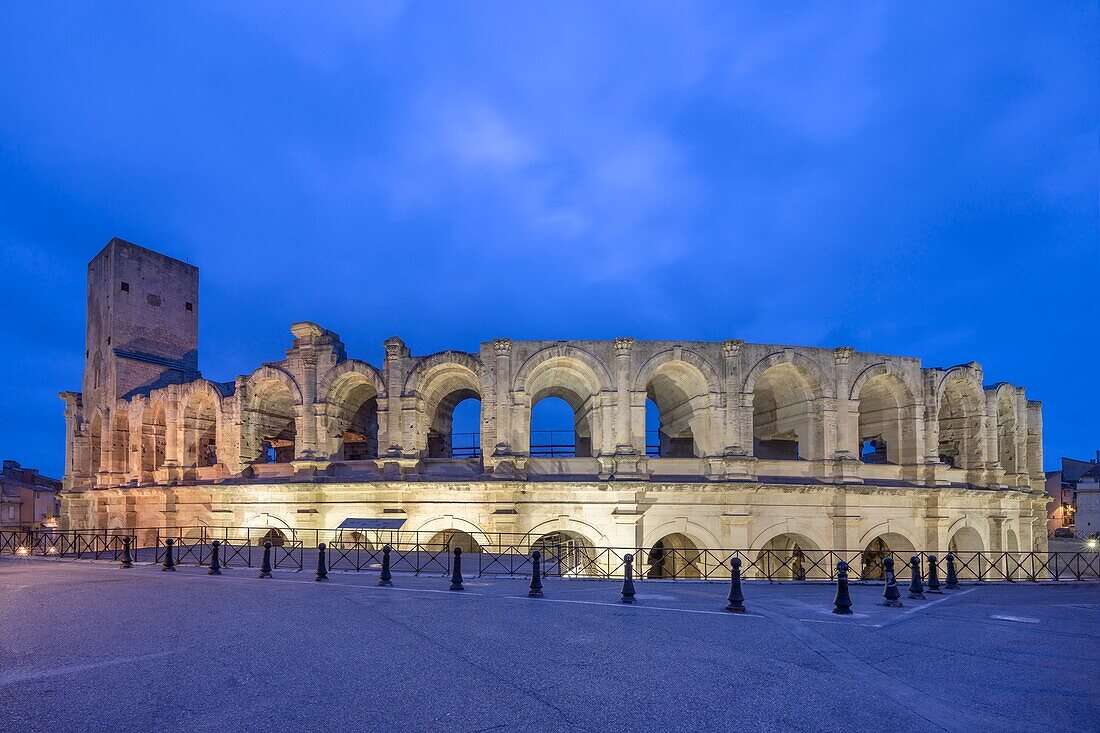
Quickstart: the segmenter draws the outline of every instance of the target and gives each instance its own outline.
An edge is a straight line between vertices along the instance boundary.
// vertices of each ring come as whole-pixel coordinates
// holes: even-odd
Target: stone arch
[[[704,547],[691,537],[681,532],[674,532],[661,536],[645,549],[645,577],[652,579],[670,578],[675,579],[687,579],[703,577],[705,570]]]
[[[89,474],[94,485],[97,474],[103,469],[102,464],[103,416],[102,411],[96,410],[92,416],[88,430],[88,466]]]
[[[324,394],[324,411],[328,452],[333,459],[348,461],[375,458],[378,454],[378,398],[384,391],[382,379],[374,368],[362,362],[348,360],[330,370],[319,389],[319,394]]]
[[[655,541],[668,534],[677,533],[685,535],[698,547],[704,549],[712,549],[721,548],[722,544],[716,536],[708,529],[699,523],[683,518],[678,518],[665,521],[646,531],[644,535],[643,546],[651,546]]]
[[[969,526],[961,526],[951,536],[947,550],[954,555],[956,562],[957,574],[960,579],[974,579],[984,576],[988,568],[982,566],[989,564],[983,561],[982,554],[985,546],[981,534],[976,528]]]
[[[121,476],[127,474],[129,470],[130,436],[128,406],[129,402],[119,401],[111,412],[110,449],[110,463],[109,470],[113,473]]]
[[[894,561],[895,574],[900,573],[908,562],[909,558],[917,552],[915,543],[906,535],[895,531],[876,532],[872,530],[862,538],[861,565],[858,577],[863,580],[882,580],[885,576],[885,559],[890,556]]]
[[[1004,472],[1009,475],[1021,473],[1022,462],[1017,442],[1018,427],[1021,423],[1017,408],[1016,389],[1007,383],[1001,383],[995,387],[994,398],[994,409],[997,443],[997,460]],[[1022,421],[1026,424],[1026,418]]]
[[[980,469],[984,462],[984,395],[979,378],[968,365],[950,369],[944,375],[937,388],[937,415],[938,453],[940,461],[956,468],[969,469]]]
[[[800,539],[808,547],[819,550],[829,549],[830,542],[827,533],[824,533],[810,522],[788,519],[773,524],[759,531],[749,544],[750,548],[759,549],[775,538],[785,535]]]
[[[242,422],[241,457],[243,463],[276,462],[282,463],[292,461],[296,456],[296,427],[297,409],[301,404],[301,392],[293,378],[285,372],[269,365],[260,368],[249,377],[242,406]]]
[[[142,461],[141,470],[144,475],[142,480],[152,480],[152,474],[162,466],[165,459],[167,427],[165,405],[163,399],[156,397],[151,397],[144,401],[142,408]]]
[[[221,394],[211,383],[201,380],[190,385],[182,398],[183,436],[183,448],[182,465],[189,468],[214,466],[220,462],[219,449],[219,437],[221,433]]]
[[[548,397],[562,398],[570,407],[574,416],[575,456],[582,457],[599,455],[602,447],[601,433],[603,424],[599,402],[601,392],[612,388],[606,368],[588,352],[564,345],[555,345],[534,354],[523,363],[514,380],[515,392],[519,393],[523,417],[519,423],[527,430],[524,438],[529,450],[531,445],[531,411],[539,401]]]
[[[428,539],[442,532],[451,531],[460,531],[470,536],[480,547],[491,547],[493,543],[488,535],[477,525],[470,521],[450,515],[446,515],[427,520],[421,523],[416,529],[417,543],[426,544]]]
[[[798,532],[783,531],[772,533],[767,541],[753,546],[758,548],[752,564],[757,576],[775,580],[794,580],[823,579],[828,577],[828,568],[824,567],[824,553],[821,545],[806,535]]]
[[[426,451],[428,458],[453,458],[453,418],[455,406],[468,399],[477,399],[480,403],[491,388],[487,375],[479,359],[465,352],[447,351],[434,354],[421,361],[411,373],[406,381],[405,393],[417,398],[417,421],[416,438],[419,450]],[[480,419],[476,445],[480,450],[480,427],[484,422]]]
[[[746,379],[746,391],[750,396],[753,413],[753,435],[754,455],[759,458],[789,460],[804,459],[812,460],[824,458],[825,452],[823,400],[828,395],[821,371],[811,360],[789,352],[780,352],[760,360]]]
[[[716,422],[715,397],[721,393],[721,384],[717,373],[705,358],[689,350],[671,349],[655,355],[640,368],[634,383],[634,392],[643,392],[656,406],[660,416],[660,457],[703,457],[719,450],[720,446],[712,445],[713,426]]]
[[[553,519],[549,519],[531,527],[524,535],[522,543],[530,543],[534,538],[554,532],[567,533],[583,537],[591,542],[595,546],[606,546],[610,544],[608,537],[594,525],[571,517],[560,516]]]
[[[858,401],[858,443],[856,453],[867,463],[887,463],[899,465],[910,465],[918,463],[917,419],[920,409],[913,383],[902,370],[887,364],[878,364],[863,371],[852,386],[851,399]],[[863,441],[870,441],[875,450],[869,455],[862,453]]]
[[[287,521],[278,515],[264,512],[254,515],[240,525],[240,530],[250,543],[262,546],[265,538],[271,530],[277,530],[285,539],[296,540],[296,533]]]

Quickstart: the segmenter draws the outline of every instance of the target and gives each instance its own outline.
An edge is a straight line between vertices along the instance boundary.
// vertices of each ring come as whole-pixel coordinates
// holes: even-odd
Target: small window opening
[[[185,310],[191,312],[189,311],[193,311],[193,304],[190,302],[185,302]]]
[[[121,291],[124,292],[129,292],[129,283],[125,282],[121,282]]]

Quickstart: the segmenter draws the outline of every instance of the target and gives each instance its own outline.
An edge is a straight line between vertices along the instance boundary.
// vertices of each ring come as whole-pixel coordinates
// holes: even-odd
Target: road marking
[[[748,613],[737,613],[725,611],[716,611],[655,606],[640,604],[628,604],[616,602],[585,601],[581,600],[548,598],[532,599],[526,596],[500,596],[504,598],[518,600],[536,600],[541,603],[558,603],[588,605],[622,608],[628,608],[687,613],[755,618],[765,618],[761,615]]]
[[[1005,615],[991,615],[991,619],[995,619],[1019,623],[1040,624],[1042,620],[1034,618]]]
[[[114,659],[91,663],[41,670],[30,670],[22,672],[10,672],[0,676],[0,687],[44,678],[69,675],[107,667],[155,659],[178,654],[180,651],[169,651]]]
[[[950,595],[946,595],[934,601],[928,602],[897,614],[892,618],[879,624],[872,625],[871,628],[880,629],[907,620],[914,614],[930,607],[949,600],[955,599],[976,591],[976,587],[971,589]]]

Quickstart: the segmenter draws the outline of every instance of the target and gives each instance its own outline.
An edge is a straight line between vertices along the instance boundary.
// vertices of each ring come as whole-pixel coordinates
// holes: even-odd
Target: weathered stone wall
[[[413,355],[399,338],[388,339],[380,368],[348,357],[337,334],[305,321],[292,326],[293,341],[284,358],[223,384],[197,377],[132,385],[145,378],[132,369],[116,392],[67,393],[66,513],[72,526],[121,521],[126,526],[249,521],[242,512],[166,510],[180,496],[208,495],[202,506],[264,503],[282,517],[281,502],[307,503],[309,521],[337,523],[353,511],[351,504],[328,505],[328,498],[346,492],[379,497],[399,486],[411,520],[423,518],[417,502],[453,503],[477,527],[549,521],[546,511],[588,517],[602,537],[645,534],[656,520],[693,522],[708,542],[758,543],[768,525],[804,515],[819,546],[860,541],[867,522],[905,523],[913,545],[939,542],[960,519],[975,524],[992,549],[1006,540],[990,523],[1010,524],[1016,542],[1032,543],[1031,493],[1043,491],[1041,408],[1019,388],[1002,383],[984,387],[981,367],[976,362],[948,368],[924,367],[918,359],[856,351],[728,341],[487,341],[476,351]],[[158,355],[191,367],[189,344],[196,344],[197,270],[193,285],[180,268],[114,243],[106,249],[140,255],[102,282],[89,276],[89,344],[103,337],[101,299],[114,297],[119,271],[132,278],[128,295],[147,305],[119,308],[109,332],[135,338]],[[576,457],[544,458],[531,453],[531,409],[547,396],[564,399],[575,411]],[[480,458],[450,456],[451,410],[467,396],[481,399]],[[660,456],[646,455],[646,401],[653,400],[661,416]],[[114,369],[131,357],[109,349],[86,368]],[[620,506],[623,497],[641,493],[653,504],[632,514]],[[525,513],[504,520],[492,507],[513,502],[520,494]],[[147,313],[168,307],[184,312],[131,329]],[[782,504],[764,519],[753,507],[761,494]],[[146,303],[151,289],[162,291],[160,307]],[[875,454],[861,458],[863,441],[874,441]],[[620,513],[600,514],[609,495]],[[374,500],[365,499],[354,511],[368,512]]]

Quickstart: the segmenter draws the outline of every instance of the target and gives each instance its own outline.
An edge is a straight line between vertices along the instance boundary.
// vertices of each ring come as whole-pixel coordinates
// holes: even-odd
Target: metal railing
[[[679,548],[591,547],[565,536],[548,537],[514,533],[478,533],[476,537],[459,532],[432,533],[415,531],[266,528],[222,528],[201,526],[69,531],[0,531],[0,554],[85,559],[120,560],[124,536],[132,537],[131,552],[135,562],[163,563],[168,539],[172,539],[174,559],[178,565],[209,565],[214,539],[219,541],[221,565],[226,568],[259,566],[265,541],[272,541],[272,566],[277,569],[310,570],[317,562],[317,544],[326,543],[329,569],[365,572],[381,568],[383,547],[389,545],[392,572],[445,575],[451,571],[454,547],[463,547],[463,571],[480,576],[525,576],[531,573],[531,551],[541,550],[543,574],[551,578],[621,578],[627,553],[633,556],[637,580],[728,580],[731,558],[739,557],[744,580],[835,581],[837,563],[848,563],[850,581],[880,581],[884,576],[884,559],[892,556],[899,582],[908,580],[910,557],[917,557],[920,574],[926,575],[929,555],[937,555],[940,578],[946,575],[946,552],[875,552],[864,550],[687,549]],[[953,553],[957,576],[962,582],[1019,581],[1079,581],[1100,579],[1100,553],[1093,551],[1067,552],[961,552]]]

